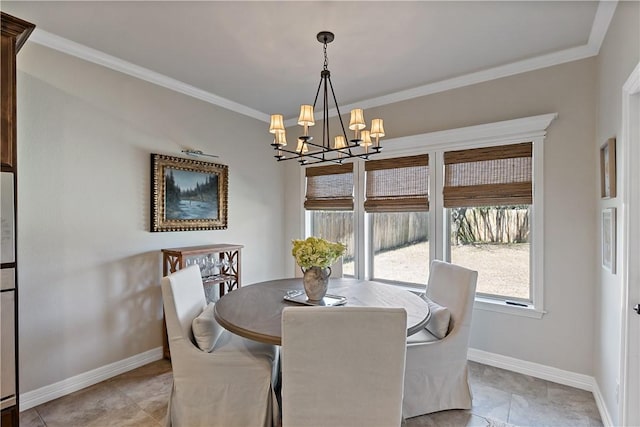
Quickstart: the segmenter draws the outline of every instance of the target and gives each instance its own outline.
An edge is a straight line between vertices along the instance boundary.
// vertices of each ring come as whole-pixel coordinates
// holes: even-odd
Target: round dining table
[[[226,294],[215,303],[214,316],[218,323],[229,331],[246,338],[270,344],[281,345],[281,317],[284,307],[305,305],[285,300],[285,296],[293,295],[291,291],[300,290],[304,292],[302,278],[293,278],[268,281],[241,287]],[[410,291],[395,286],[369,281],[347,278],[330,278],[327,295],[346,297],[346,306],[404,308],[407,313],[407,336],[412,335],[425,326],[430,316],[429,308],[425,300]]]

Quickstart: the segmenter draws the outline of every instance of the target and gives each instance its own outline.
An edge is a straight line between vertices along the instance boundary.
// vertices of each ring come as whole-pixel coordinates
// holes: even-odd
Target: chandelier
[[[287,146],[283,115],[278,113],[271,116],[269,132],[275,136],[271,144],[276,152],[274,157],[279,161],[296,159],[303,165],[327,162],[342,163],[344,159],[357,158],[368,159],[369,155],[379,153],[382,148],[379,139],[385,136],[382,118],[372,119],[370,130],[366,130],[363,109],[353,109],[350,116],[349,129],[354,132],[352,139],[348,139],[331,80],[330,72],[328,69],[327,44],[334,40],[334,33],[323,31],[317,34],[317,40],[323,44],[324,64],[313,105],[301,105],[298,125],[302,126],[302,135],[297,137],[297,142],[295,150]],[[322,88],[322,142],[314,142],[313,137],[309,135],[309,127],[315,125],[314,112]],[[330,144],[329,105],[329,88],[337,112],[341,133],[334,137],[332,145]]]

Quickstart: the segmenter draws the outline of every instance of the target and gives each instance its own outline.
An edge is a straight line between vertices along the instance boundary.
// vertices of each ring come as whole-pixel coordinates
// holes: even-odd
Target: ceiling
[[[283,113],[287,119],[296,116],[300,104],[313,103],[323,64],[322,45],[316,39],[316,32],[327,30],[335,33],[335,41],[328,46],[328,66],[342,114],[356,105],[366,108],[586,57],[597,55],[617,2],[577,1],[415,1],[329,2],[307,1],[258,2],[182,1],[74,1],[68,2],[2,1],[2,10],[38,25],[30,41],[78,56],[265,121],[271,113]]]

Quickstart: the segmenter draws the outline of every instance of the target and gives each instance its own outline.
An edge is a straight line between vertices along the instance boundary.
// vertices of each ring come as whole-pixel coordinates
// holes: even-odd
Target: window
[[[429,264],[429,245],[428,241],[429,221],[429,205],[428,194],[429,184],[428,155],[413,156],[369,161],[365,163],[366,199],[363,206],[369,217],[369,227],[370,267],[369,276],[376,280],[417,284],[426,284]]]
[[[354,261],[355,250],[354,233],[354,211],[340,211],[318,210],[309,212],[310,224],[310,235],[323,238],[333,242],[340,242],[346,245],[346,250],[343,256],[343,275],[348,276],[355,276]]]
[[[344,165],[334,165],[318,167],[310,167],[305,170],[306,180],[306,199],[304,203],[305,210],[344,210],[353,211],[354,206],[353,189],[353,164],[346,164]]]
[[[526,302],[531,300],[530,285],[530,246],[528,241],[529,233],[529,205],[519,206],[496,206],[449,209],[450,233],[449,239],[450,249],[450,262],[478,271],[477,293],[486,296],[518,300]]]
[[[389,140],[386,145],[383,158],[352,163],[348,210],[343,204],[340,210],[323,208],[307,212],[307,233],[347,243],[349,254],[346,259],[345,270],[357,277],[406,285],[424,285],[428,278],[428,269],[431,259],[442,259],[477,270],[479,275],[475,308],[541,318],[543,314],[543,193],[543,145],[547,127],[557,115],[548,114],[532,117]],[[308,195],[305,207],[314,209]],[[330,166],[339,170],[345,166]]]
[[[310,234],[325,239],[346,244],[347,249],[343,259],[343,275],[354,276],[354,224],[353,220],[354,198],[353,164],[344,164],[315,167],[310,167],[305,170],[306,182],[306,199],[304,205],[309,214]]]
[[[525,303],[531,301],[530,284],[529,213],[532,202],[532,143],[517,144],[444,152],[444,180],[443,193],[444,207],[448,209],[449,243],[450,262],[478,271],[477,293],[484,296],[518,300]]]
[[[426,285],[429,273],[430,258],[429,253],[429,212],[405,212],[383,213],[374,212],[370,214],[371,231],[370,235],[373,259],[371,264],[372,270],[370,277],[374,280]]]

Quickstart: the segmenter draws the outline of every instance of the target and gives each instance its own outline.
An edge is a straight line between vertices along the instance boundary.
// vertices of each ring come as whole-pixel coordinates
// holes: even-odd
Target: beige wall
[[[562,65],[367,110],[366,117],[384,117],[387,139],[556,112],[560,115],[549,127],[545,145],[545,244],[543,250],[545,258],[545,309],[549,312],[540,320],[475,309],[472,329],[471,346],[478,349],[587,375],[593,374],[593,317],[584,315],[585,307],[593,307],[595,282],[593,265],[596,261],[595,201],[593,197],[595,174],[593,145],[595,106],[595,58]],[[299,200],[287,212],[287,223],[292,233],[299,229],[302,220]],[[294,164],[288,172],[287,180],[300,179]],[[301,192],[299,186],[289,183],[291,191],[287,196],[292,198]],[[393,143],[386,141],[387,148]]]
[[[593,318],[584,315],[583,307],[593,307],[594,274],[590,267],[595,261],[594,201],[592,197],[595,172],[591,166],[594,161],[594,154],[589,143],[594,133],[593,119],[595,112],[595,59],[587,59],[478,85],[457,97],[460,108],[453,106],[451,112],[462,109],[468,121],[496,121],[501,114],[505,119],[557,111],[558,117],[548,129],[544,150],[544,288],[545,308],[548,312],[541,320],[475,310],[470,345],[475,348],[582,374],[592,375]],[[476,119],[474,111],[481,117]]]
[[[27,392],[160,346],[161,302],[158,286],[160,275],[159,248],[220,242],[245,244],[243,274],[246,283],[288,275],[293,267],[289,239],[300,237],[303,227],[300,170],[297,164],[283,165],[272,161],[265,124],[28,42],[18,60],[19,214],[21,393]],[[560,114],[549,128],[545,146],[545,307],[549,313],[539,320],[475,310],[471,342],[474,348],[596,377],[611,415],[616,413],[615,386],[619,356],[619,276],[610,277],[601,273],[599,249],[599,213],[597,147],[607,138],[620,133],[620,87],[638,60],[638,2],[620,2],[600,56],[367,110],[366,117],[383,116],[388,139],[554,112]],[[183,145],[216,153],[230,169],[230,216],[228,231],[149,233],[149,152],[178,155]]]
[[[20,369],[21,393],[28,392],[161,346],[160,248],[213,243],[237,243],[245,245],[242,270],[245,284],[283,276],[283,171],[272,158],[264,123],[28,42],[18,57],[19,219],[18,243],[20,296]],[[227,230],[192,232],[149,233],[150,152],[177,156],[184,145],[220,155],[219,162],[229,166],[229,226]]]
[[[594,153],[598,153],[600,147],[608,138],[615,137],[619,138],[621,134],[622,87],[640,60],[640,2],[619,2],[617,8],[599,55],[597,63],[598,75],[596,133],[592,149]],[[622,236],[627,232],[621,228],[621,219],[622,203],[620,193],[616,199],[601,200],[599,182],[596,182],[593,197],[597,202],[596,219],[597,247],[600,248],[600,218],[601,210],[608,207],[616,207],[618,214],[618,273],[614,275],[600,267],[600,258],[598,253],[595,271],[597,279],[596,284],[595,305],[596,321],[594,373],[613,424],[618,426],[618,403],[616,397],[619,380],[621,311],[622,265],[620,255],[622,251]],[[621,182],[621,170],[619,166],[617,182]],[[617,164],[622,165],[622,158],[618,155]],[[592,167],[599,172],[599,166],[596,162]]]

